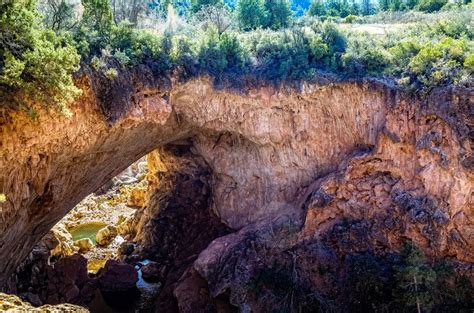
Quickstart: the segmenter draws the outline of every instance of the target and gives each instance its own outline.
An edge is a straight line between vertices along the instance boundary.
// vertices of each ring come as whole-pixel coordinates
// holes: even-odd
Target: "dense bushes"
[[[362,34],[360,35],[355,35],[350,38],[348,48],[343,55],[342,58],[343,67],[347,74],[353,76],[367,76],[365,75],[376,76],[382,74],[390,62],[389,58],[390,58],[389,54],[383,48],[376,38],[371,37],[366,34]]]
[[[54,31],[46,28],[40,23],[34,0],[21,0],[0,3],[0,92],[7,103],[17,105],[38,102],[49,103],[62,108],[79,93],[72,81],[72,72],[77,69],[80,54],[85,61],[111,79],[120,74],[108,65],[127,67],[146,63],[157,75],[176,69],[186,76],[207,73],[213,76],[251,74],[274,81],[308,79],[320,72],[332,72],[342,77],[369,76],[390,76],[411,90],[426,92],[437,86],[456,84],[473,85],[474,57],[472,14],[459,14],[456,19],[447,19],[428,24],[417,24],[411,29],[380,35],[364,34],[358,31],[343,31],[329,19],[323,22],[319,18],[303,17],[292,23],[288,0],[239,0],[235,12],[242,28],[249,31],[239,31],[231,20],[230,9],[219,1],[201,0],[192,3],[199,8],[192,21],[206,15],[205,21],[197,25],[181,21],[179,30],[175,20],[166,21],[161,30],[141,29],[126,21],[116,24],[107,0],[83,0],[84,12],[80,21],[69,20],[67,25],[77,25],[70,31],[63,26],[55,26]],[[339,13],[370,9],[363,0],[360,8],[346,7],[347,3],[333,1],[325,3],[314,1],[309,11],[316,15],[331,15],[336,8]],[[350,14],[346,21],[356,21],[355,17]],[[73,18],[68,10],[68,19]],[[118,62],[109,62],[112,58]]]
[[[225,71],[239,73],[242,71],[247,61],[247,57],[246,52],[241,45],[236,35],[232,33],[224,33],[220,35],[214,27],[209,27],[199,46],[198,54],[199,64],[202,70],[212,74],[219,74]]]
[[[474,52],[474,48],[472,43],[473,33],[472,27],[469,26],[469,21],[461,19],[452,21],[441,21],[430,27],[426,27],[422,30],[418,29],[414,31],[406,37],[399,40],[392,46],[387,49],[391,55],[392,63],[387,71],[399,78],[400,84],[408,87],[412,90],[422,89],[428,91],[437,86],[452,84],[463,84],[472,85],[472,55]]]
[[[416,7],[418,10],[426,12],[432,12],[439,11],[444,5],[448,3],[448,1],[446,0],[421,0],[419,4]]]
[[[17,0],[0,3],[0,97],[3,98],[2,105],[6,105],[18,107],[24,107],[32,110],[32,104],[46,102],[66,112],[66,106],[79,92],[73,83],[71,74],[78,69],[79,56],[71,43],[70,36],[57,34],[51,30],[45,29],[38,21],[38,17],[35,7],[37,2],[30,0]]]
[[[309,27],[295,28],[281,32],[262,31],[258,31],[248,36],[246,43],[255,59],[254,70],[260,76],[272,80],[296,80],[308,78],[315,74],[316,70],[329,70],[330,68],[337,70],[340,64],[340,57],[345,48],[346,40],[344,36],[333,24],[327,23],[314,23]]]

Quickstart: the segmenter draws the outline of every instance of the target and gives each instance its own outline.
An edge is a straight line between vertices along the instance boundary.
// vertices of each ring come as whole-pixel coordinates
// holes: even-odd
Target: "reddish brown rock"
[[[104,267],[98,271],[99,288],[103,291],[110,292],[118,292],[125,291],[136,288],[136,283],[138,280],[138,275],[133,265],[122,263],[111,259],[106,262]]]
[[[149,262],[141,267],[142,276],[144,280],[151,282],[154,282],[163,281],[163,274],[162,267],[156,262]]]
[[[329,196],[316,205],[322,210],[310,208],[303,236],[317,239],[326,230],[332,229],[341,216],[364,219],[389,215],[390,204],[396,203],[396,210],[401,212],[404,203],[430,201],[429,209],[421,204],[421,210],[406,209],[402,215],[408,229],[395,233],[376,236],[387,241],[387,250],[397,249],[400,232],[426,248],[435,241],[436,247],[429,247],[429,253],[447,254],[459,260],[472,262],[473,198],[472,91],[461,88],[436,89],[427,99],[417,99],[380,82],[360,81],[302,83],[299,89],[274,85],[249,86],[241,92],[215,88],[211,79],[200,77],[181,82],[155,76],[146,67],[119,74],[119,79],[106,83],[87,71],[76,81],[83,90],[81,98],[71,105],[72,117],[68,119],[55,112],[40,111],[38,120],[32,120],[24,112],[2,111],[0,139],[3,145],[0,160],[0,189],[7,197],[0,210],[0,285],[2,285],[39,239],[80,200],[97,189],[132,163],[152,150],[173,143],[179,146],[185,141],[211,172],[209,206],[222,222],[234,230],[287,215],[293,218],[306,214],[304,204],[328,173],[339,173],[342,177],[334,178],[324,191]],[[347,164],[351,159],[366,173],[354,171]],[[383,192],[377,180],[384,179]],[[152,220],[156,214],[143,214]],[[374,181],[366,181],[364,176],[373,177]],[[159,208],[147,209],[158,214]],[[355,187],[345,188],[346,181]],[[440,226],[433,231],[432,222]],[[380,196],[374,201],[375,191]]]

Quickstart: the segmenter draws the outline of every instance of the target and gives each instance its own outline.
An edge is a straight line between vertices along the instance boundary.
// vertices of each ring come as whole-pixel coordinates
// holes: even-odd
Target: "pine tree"
[[[241,29],[245,30],[249,30],[264,26],[265,22],[267,18],[264,1],[262,0],[239,0],[237,4],[237,18]]]
[[[383,11],[388,11],[390,7],[390,0],[380,0],[379,5],[380,10]]]
[[[265,6],[267,14],[267,21],[266,26],[276,30],[277,29],[288,27],[291,21],[292,13],[289,1],[287,0],[265,0]]]
[[[395,277],[397,281],[397,287],[395,291],[395,295],[399,302],[407,306],[416,307],[417,312],[419,313],[432,307],[434,303],[433,295],[436,282],[436,272],[426,264],[425,258],[422,252],[413,245],[411,244],[405,246],[401,252],[402,261],[400,265],[395,267]]]
[[[323,0],[313,0],[308,10],[308,15],[313,16],[325,16],[327,13],[327,9],[325,5],[322,1]]]
[[[372,12],[372,6],[370,0],[362,0],[361,13],[363,15],[370,15]]]
[[[191,3],[191,12],[194,13],[198,12],[202,7],[210,5],[218,5],[223,4],[223,1],[221,0],[192,0]]]

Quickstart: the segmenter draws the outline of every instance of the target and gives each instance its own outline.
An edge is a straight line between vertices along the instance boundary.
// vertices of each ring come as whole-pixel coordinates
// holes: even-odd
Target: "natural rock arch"
[[[152,74],[142,70],[124,74],[116,81],[109,81],[96,74],[87,73],[76,79],[84,94],[71,106],[73,116],[69,118],[42,109],[36,121],[21,112],[5,112],[1,127],[2,149],[0,179],[7,201],[2,204],[0,219],[0,286],[4,283],[35,243],[78,202],[143,155],[160,146],[187,138],[192,138],[194,152],[204,159],[213,173],[212,189],[213,209],[229,227],[238,229],[263,219],[284,214],[299,214],[309,186],[319,177],[336,169],[355,152],[375,148],[382,137],[392,142],[405,141],[411,147],[424,129],[417,126],[421,118],[437,110],[439,115],[447,114],[443,108],[428,106],[423,111],[416,106],[420,104],[380,82],[303,83],[298,90],[283,86],[250,87],[244,92],[215,89],[210,79],[203,77],[181,82],[153,78]],[[472,188],[472,173],[467,170],[456,177],[459,187],[447,190],[444,184],[432,185],[430,193],[442,188],[443,197],[453,197],[453,211],[465,211],[470,204],[469,193]],[[453,132],[447,135],[454,142],[451,148],[457,156],[450,160],[459,166],[472,152],[463,134],[467,131],[458,122],[462,117],[454,116]],[[387,151],[411,172],[417,164],[415,152],[400,156],[393,151]],[[445,101],[459,106],[469,104],[469,98],[450,93],[451,97]]]

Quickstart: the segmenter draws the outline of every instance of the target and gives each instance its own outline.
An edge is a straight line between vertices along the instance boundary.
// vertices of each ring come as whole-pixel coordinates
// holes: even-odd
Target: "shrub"
[[[438,11],[449,1],[445,0],[421,0],[417,6],[416,5],[416,9],[422,11],[430,13],[433,12]]]
[[[45,29],[38,21],[35,1],[19,0],[0,3],[0,39],[2,43],[0,47],[0,96],[4,98],[3,105],[10,105],[32,109],[33,103],[39,102],[48,105],[55,106],[67,114],[67,104],[73,100],[80,92],[75,86],[72,79],[72,73],[78,69],[79,56],[71,43],[71,38],[65,35],[59,35],[50,30]]]
[[[471,75],[472,74],[474,73],[474,53],[471,53],[466,57],[463,65]]]
[[[382,74],[389,63],[389,58],[388,54],[375,39],[366,35],[362,35],[360,36],[353,36],[349,42],[348,47],[346,51],[341,58],[344,70],[350,75],[356,76],[371,75],[376,76]]]
[[[472,40],[474,37],[474,28],[470,24],[469,18],[464,17],[460,16],[459,18],[448,20],[442,20],[438,21],[430,28],[428,33],[430,37],[435,37],[444,36],[451,37],[457,39],[461,39],[459,38],[465,37]]]
[[[231,70],[237,73],[242,70],[246,62],[246,53],[236,36],[232,33],[225,32],[219,36],[216,27],[209,27],[201,43],[200,44],[198,53],[200,68],[204,71],[213,74],[217,74],[227,70]]]
[[[268,79],[274,80],[301,79],[307,76],[310,68],[309,64],[310,60],[308,40],[301,31],[295,29],[279,33],[267,33],[267,35],[262,37],[256,45],[256,49],[255,53],[257,64],[257,70],[260,74]]]
[[[300,277],[298,271],[297,266],[290,267],[291,265],[274,261],[273,264],[267,265],[257,270],[255,275],[250,280],[249,289],[257,300],[260,307],[258,311],[267,312],[286,312],[290,313],[305,312],[335,312],[335,306],[333,301],[323,296],[311,289],[309,284],[304,282]]]
[[[343,22],[346,23],[350,24],[356,21],[358,17],[355,15],[350,14],[349,16],[348,14],[348,16],[344,18]]]
[[[105,71],[105,75],[108,79],[112,80],[115,79],[118,75],[118,74],[117,70],[113,68],[110,68]]]
[[[188,37],[184,36],[175,36],[173,39],[172,61],[178,66],[184,69],[185,74],[190,74],[192,75],[197,74],[199,62],[196,50],[194,43]]]

